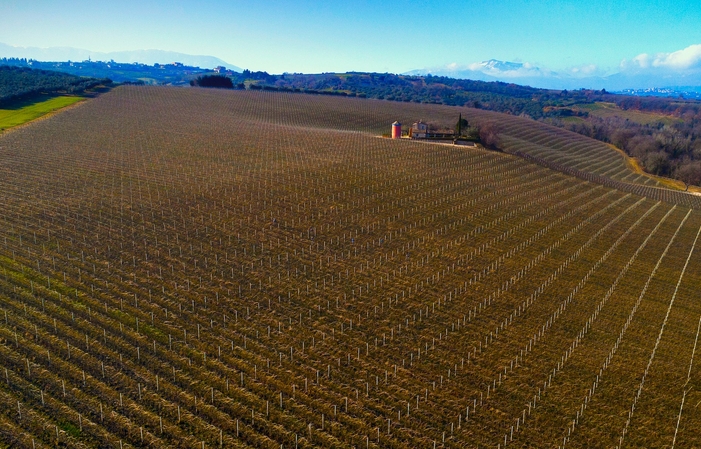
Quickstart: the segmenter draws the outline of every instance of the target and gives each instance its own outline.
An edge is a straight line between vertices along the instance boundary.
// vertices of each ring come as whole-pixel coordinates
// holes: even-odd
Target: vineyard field
[[[639,184],[652,187],[662,186],[655,178],[634,171],[622,152],[616,151],[610,146],[602,142],[562,129],[542,123],[508,115],[485,111],[471,110],[468,116],[480,121],[489,121],[497,125],[502,134],[501,148],[508,152],[520,152],[571,168],[610,178],[614,180],[632,184]]]
[[[599,142],[521,118],[467,108],[274,92],[123,86],[40,121],[0,135],[0,431],[0,447],[209,448],[313,448],[700,447],[701,359],[699,355],[701,259],[701,212],[682,196],[637,194],[658,191],[656,181],[629,171],[622,156]],[[451,127],[460,113],[472,123],[496,123],[505,151],[379,137],[395,119],[407,124],[419,119]],[[509,153],[521,152],[564,169],[555,170]],[[566,170],[611,179],[611,183],[591,182]]]

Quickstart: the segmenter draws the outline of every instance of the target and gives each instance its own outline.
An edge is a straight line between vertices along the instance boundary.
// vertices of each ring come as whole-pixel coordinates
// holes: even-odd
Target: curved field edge
[[[630,168],[634,173],[654,179],[660,184],[660,186],[675,190],[679,190],[698,194],[701,193],[701,187],[690,185],[688,187],[681,181],[670,178],[655,175],[645,171],[640,160],[627,154],[621,149],[612,144],[605,144],[623,156]]]
[[[638,164],[621,150],[611,145],[580,135],[576,133],[525,118],[506,115],[488,111],[469,109],[467,116],[479,123],[492,123],[497,127],[502,137],[500,147],[507,152],[514,152],[519,151],[543,158],[562,163],[561,159],[565,159],[564,165],[586,171],[593,171],[598,161],[606,161],[612,167],[619,166],[619,172],[614,174],[613,179],[640,184],[656,186],[661,182],[672,188],[678,189],[680,185],[676,181],[665,178],[656,177],[644,172]]]
[[[10,106],[0,107],[0,133],[11,129],[34,121],[41,118],[45,118],[63,109],[86,100],[86,96],[78,96],[60,95],[47,98],[39,97],[34,97],[31,99],[16,102]]]

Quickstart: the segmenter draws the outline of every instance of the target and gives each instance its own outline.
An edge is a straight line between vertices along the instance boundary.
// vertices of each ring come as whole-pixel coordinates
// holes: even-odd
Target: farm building
[[[439,130],[440,132],[431,131],[429,124],[420,120],[413,123],[406,133],[402,135],[402,125],[397,121],[393,122],[391,129],[392,129],[391,136],[394,139],[406,138],[415,139],[422,139],[442,141],[449,140],[455,142],[460,137],[453,132],[444,132],[447,130]]]
[[[420,120],[412,124],[408,134],[412,138],[428,138],[428,124]]]

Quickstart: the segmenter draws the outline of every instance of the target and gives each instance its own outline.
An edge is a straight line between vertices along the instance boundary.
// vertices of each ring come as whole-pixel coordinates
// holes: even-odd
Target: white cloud
[[[493,59],[465,64],[453,62],[442,66],[415,72],[431,73],[437,75],[488,81],[497,80],[547,88],[562,89],[586,88],[616,90],[631,88],[640,88],[674,86],[701,86],[701,44],[695,44],[677,51],[665,53],[642,53],[634,57],[622,60],[619,67],[600,66],[588,63],[567,67],[557,71],[526,61],[508,62]]]
[[[682,50],[676,51],[672,53],[664,55],[658,55],[653,62],[653,66],[666,67],[677,69],[686,69],[700,67],[701,65],[701,44],[695,44],[697,45],[692,45]]]
[[[594,64],[584,64],[586,65],[577,66],[569,68],[568,71],[571,74],[575,76],[591,76],[597,74],[599,70],[598,66]]]
[[[659,53],[652,55],[643,53],[633,58],[629,61],[624,59],[621,63],[621,70],[660,69],[681,72],[696,69],[701,69],[701,44],[694,44],[683,49],[669,53]]]
[[[641,68],[649,68],[651,64],[651,59],[652,59],[649,54],[643,53],[633,58],[632,63],[640,67]]]

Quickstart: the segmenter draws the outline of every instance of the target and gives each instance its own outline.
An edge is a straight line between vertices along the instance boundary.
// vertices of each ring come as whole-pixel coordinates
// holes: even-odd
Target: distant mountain
[[[413,70],[404,74],[411,75],[424,75],[445,76],[460,79],[467,79],[483,81],[498,81],[547,89],[605,89],[611,91],[636,90],[662,88],[672,88],[684,86],[701,86],[701,71],[689,71],[682,73],[673,72],[668,70],[627,70],[604,76],[575,75],[564,72],[556,72],[541,68],[531,64],[502,61],[492,59],[487,61],[461,66],[455,64],[434,68]]]
[[[597,77],[578,78],[541,68],[531,64],[496,60],[496,59],[470,64],[466,66],[460,66],[456,64],[452,64],[442,67],[413,70],[405,74],[422,75],[445,76],[460,79],[469,79],[483,81],[498,81],[547,89],[571,89],[586,88],[599,89],[604,88],[604,79]]]
[[[70,47],[51,47],[47,48],[29,47],[16,47],[0,43],[0,58],[25,58],[40,61],[82,61],[90,59],[104,61],[114,60],[115,62],[152,64],[157,63],[164,64],[178,62],[188,66],[207,68],[213,68],[219,66],[224,66],[229,69],[240,72],[242,69],[213,56],[191,55],[175,52],[156,50],[143,50],[108,52],[98,52]]]
[[[656,72],[632,73],[620,72],[607,77],[607,82],[612,86],[612,90],[639,89],[673,88],[676,90],[684,90],[684,87],[687,91],[691,85],[693,90],[698,89],[701,84],[701,73],[673,73],[662,71],[654,71]]]
[[[520,70],[524,68],[524,64],[520,63],[508,62],[492,59],[490,60],[481,62],[477,65],[487,70],[506,71],[515,71]]]

